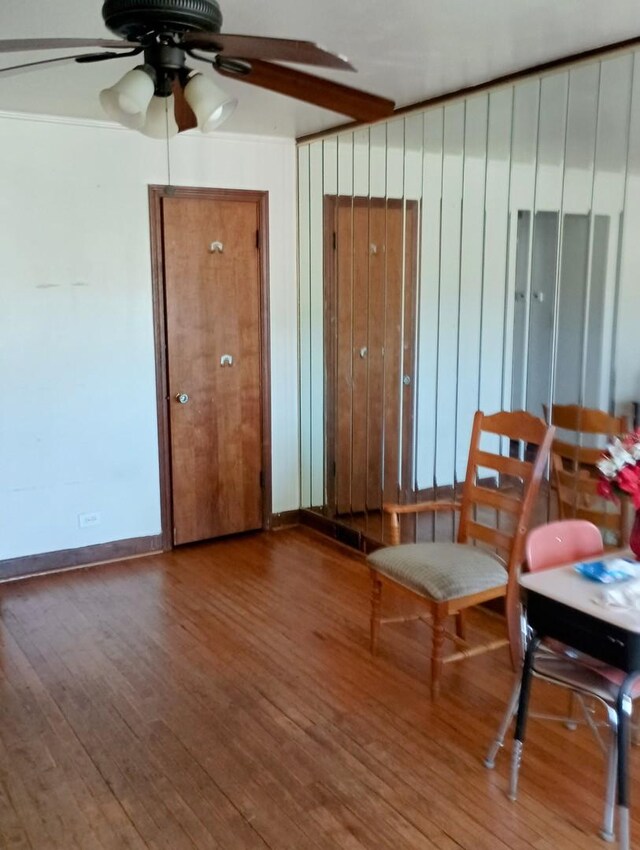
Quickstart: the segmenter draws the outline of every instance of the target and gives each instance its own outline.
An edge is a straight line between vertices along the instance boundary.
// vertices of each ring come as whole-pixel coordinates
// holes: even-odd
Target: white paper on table
[[[637,579],[628,581],[616,583],[615,585],[604,588],[594,597],[593,601],[600,605],[605,606],[617,607],[634,610],[640,610],[640,579]]]

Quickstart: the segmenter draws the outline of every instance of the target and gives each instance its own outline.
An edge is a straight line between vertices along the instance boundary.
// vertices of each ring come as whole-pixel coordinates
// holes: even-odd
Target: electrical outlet
[[[84,513],[78,514],[78,523],[80,528],[84,528],[96,526],[100,524],[101,520],[101,514],[98,512],[91,512],[89,513]]]

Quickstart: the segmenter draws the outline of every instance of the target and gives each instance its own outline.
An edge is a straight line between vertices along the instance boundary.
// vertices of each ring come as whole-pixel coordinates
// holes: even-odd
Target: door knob
[[[186,404],[189,400],[189,395],[185,393],[178,393],[176,396],[176,400],[181,404]]]

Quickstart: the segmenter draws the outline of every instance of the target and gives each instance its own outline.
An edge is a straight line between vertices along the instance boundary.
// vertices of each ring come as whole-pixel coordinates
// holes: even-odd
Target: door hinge
[[[259,483],[260,489],[264,489],[265,487],[265,476],[264,471],[260,471],[259,476]]]
[[[260,249],[260,233],[259,229],[257,230],[256,231],[256,248]]]
[[[335,478],[337,474],[337,466],[335,461],[333,461],[333,477]]]
[[[332,240],[333,250],[336,250],[337,246],[337,235],[335,231],[332,234]]]

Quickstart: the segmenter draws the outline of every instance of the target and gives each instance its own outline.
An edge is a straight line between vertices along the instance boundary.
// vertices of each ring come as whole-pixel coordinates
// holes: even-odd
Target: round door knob
[[[181,404],[185,404],[189,401],[189,397],[188,394],[184,393],[180,393],[176,395],[176,400]]]

